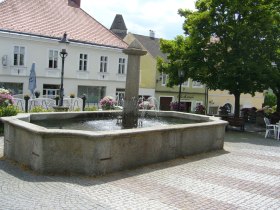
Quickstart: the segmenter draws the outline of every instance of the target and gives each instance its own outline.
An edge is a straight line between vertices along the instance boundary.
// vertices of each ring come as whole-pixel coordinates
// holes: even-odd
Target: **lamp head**
[[[65,32],[63,35],[62,39],[58,42],[64,44],[68,44],[71,42],[69,42],[67,37],[67,33]]]

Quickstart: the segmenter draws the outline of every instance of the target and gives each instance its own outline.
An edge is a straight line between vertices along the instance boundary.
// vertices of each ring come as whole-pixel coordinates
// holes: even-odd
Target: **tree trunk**
[[[277,105],[276,103],[277,107],[276,112],[279,112],[280,114],[280,92],[275,92],[275,93],[277,100]]]
[[[234,95],[235,99],[235,103],[234,114],[235,117],[239,117],[240,113],[240,93],[235,93]]]

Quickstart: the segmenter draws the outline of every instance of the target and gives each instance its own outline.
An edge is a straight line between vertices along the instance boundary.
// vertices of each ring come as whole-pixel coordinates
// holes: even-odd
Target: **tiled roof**
[[[162,53],[160,50],[160,39],[156,38],[151,38],[150,36],[146,36],[134,34],[133,35],[143,46],[154,58],[159,57],[165,58],[167,57],[166,54]]]
[[[9,31],[21,33],[25,33],[39,36],[43,36],[55,38],[61,38],[65,31],[68,35],[68,39],[74,41],[83,42],[87,43],[118,48],[127,48],[127,44],[119,38],[113,33],[80,8],[71,0],[5,0],[0,3],[0,30],[5,31]]]

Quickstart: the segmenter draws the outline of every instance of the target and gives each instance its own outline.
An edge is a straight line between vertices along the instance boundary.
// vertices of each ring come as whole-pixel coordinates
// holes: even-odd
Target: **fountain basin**
[[[101,111],[99,112],[34,113],[2,118],[4,125],[4,153],[5,157],[23,164],[40,173],[73,173],[89,175],[98,175],[121,170],[133,168],[140,166],[204,152],[223,149],[226,122],[214,117],[186,113],[172,112],[160,112],[148,111],[147,115],[157,115],[163,117],[173,117],[182,118],[200,121],[200,123],[184,124],[164,126],[106,131],[89,131],[77,130],[49,129],[30,123],[31,121],[53,119],[68,119],[85,117],[100,118],[109,114],[114,115],[119,115],[118,111]]]

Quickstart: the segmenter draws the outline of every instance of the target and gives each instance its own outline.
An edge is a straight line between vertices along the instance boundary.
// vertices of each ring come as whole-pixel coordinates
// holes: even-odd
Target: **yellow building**
[[[140,64],[140,84],[139,95],[146,97],[155,97],[159,102],[161,110],[170,110],[170,102],[178,101],[179,95],[179,87],[175,86],[172,88],[166,87],[168,76],[157,71],[157,56],[165,58],[167,57],[160,50],[159,38],[155,38],[155,34],[151,29],[149,36],[140,35],[129,33],[127,35],[127,30],[122,16],[118,14],[115,19],[111,27],[111,31],[112,31],[130,45],[136,38],[148,53],[144,56],[141,57]],[[207,113],[212,114],[218,114],[219,108],[227,103],[231,108],[231,112],[234,113],[234,96],[229,94],[228,91],[224,91],[218,90],[214,91],[210,90],[207,92],[204,85],[198,82],[189,79],[182,84],[182,91],[180,97],[180,101],[186,107],[185,111],[194,111],[198,104],[206,105],[208,108]],[[264,101],[264,97],[263,93],[258,93],[253,97],[249,94],[242,94],[240,100],[240,109],[245,108],[256,107],[257,109],[261,108]]]
[[[153,97],[155,96],[156,76],[156,65],[157,59],[156,61],[156,56],[158,56],[158,51],[160,51],[158,49],[155,56],[154,52],[155,54],[154,46],[154,40],[151,40],[147,39],[148,37],[140,35],[129,33],[128,33],[126,37],[124,39],[125,42],[129,44],[133,42],[135,39],[138,40],[141,45],[142,45],[143,49],[147,50],[147,54],[141,57],[140,64],[140,82],[139,87],[140,87],[139,91],[139,95],[146,97],[152,96]],[[158,48],[159,49],[159,45]]]
[[[208,113],[211,114],[218,114],[219,108],[220,107],[226,105],[224,104],[229,104],[231,108],[231,113],[233,113],[235,108],[234,106],[235,100],[234,96],[229,94],[228,91],[214,90],[216,91],[210,90],[208,92]],[[254,107],[258,109],[262,108],[262,104],[264,103],[264,97],[263,93],[256,93],[254,97],[249,94],[241,94],[240,99],[240,109],[245,108],[250,108]]]
[[[148,53],[144,56],[141,57],[140,64],[140,86],[139,95],[146,97],[153,96],[158,100],[159,104],[161,110],[170,110],[170,102],[178,101],[179,95],[179,86],[174,86],[173,88],[165,87],[168,79],[167,75],[161,74],[157,69],[157,57],[161,57],[166,59],[166,55],[160,51],[160,43],[158,38],[155,38],[155,35],[153,31],[151,31],[149,36],[140,35],[129,33],[127,35],[123,40],[129,44],[135,40],[135,39],[139,41],[143,48],[147,50]],[[189,79],[182,84],[180,99],[180,101],[183,105],[182,111],[194,111],[197,105],[200,104],[205,105],[205,86],[199,83]]]

